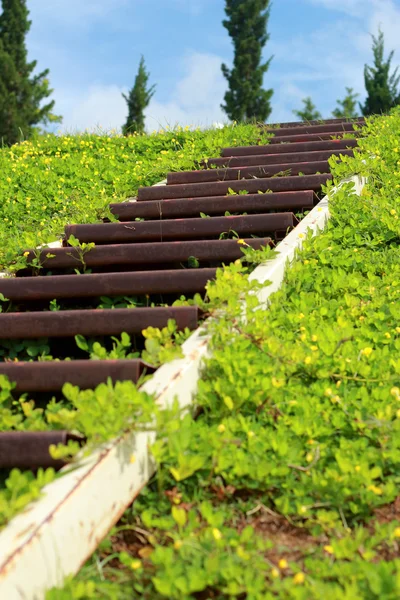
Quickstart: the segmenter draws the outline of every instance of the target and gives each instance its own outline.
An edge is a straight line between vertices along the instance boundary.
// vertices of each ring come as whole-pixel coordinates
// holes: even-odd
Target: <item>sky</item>
[[[227,86],[221,71],[221,63],[231,64],[233,57],[232,43],[223,24],[225,0],[27,0],[32,25],[27,40],[29,60],[38,60],[38,69],[50,68],[50,80],[56,102],[55,112],[63,116],[62,131],[120,128],[127,116],[127,106],[123,97],[133,85],[142,53],[150,76],[149,84],[156,83],[156,92],[146,111],[146,127],[150,131],[167,126],[182,125],[205,126],[228,121],[220,107]],[[274,0],[268,27],[270,39],[264,49],[264,59],[274,56],[263,85],[274,90],[270,123],[296,120],[291,110],[300,108],[304,97],[311,96],[324,118],[329,118],[338,98],[344,98],[346,86],[354,88],[362,101],[365,96],[363,75],[364,63],[372,63],[371,36],[381,27],[385,35],[386,53],[394,49],[393,67],[400,65],[400,0]]]

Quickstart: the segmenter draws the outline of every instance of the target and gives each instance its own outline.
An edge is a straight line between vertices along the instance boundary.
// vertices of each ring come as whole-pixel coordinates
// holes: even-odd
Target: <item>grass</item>
[[[203,158],[218,155],[223,146],[265,143],[267,137],[254,125],[240,125],[205,131],[176,128],[149,135],[125,137],[109,134],[90,134],[61,136],[47,135],[0,150],[0,268],[11,272],[25,267],[28,259],[24,250],[59,239],[66,224],[92,222],[107,216],[112,219],[107,207],[110,202],[122,201],[135,194],[141,185],[152,185],[165,177],[169,170],[194,169]],[[26,393],[16,400],[13,394],[13,384],[0,375],[0,431],[34,431],[65,428],[80,431],[88,440],[87,450],[129,428],[140,427],[140,423],[152,421],[155,408],[153,400],[140,392],[132,382],[104,384],[93,390],[82,391],[67,385],[62,399],[35,402]],[[76,345],[54,345],[47,340],[0,340],[0,356],[2,360],[48,360],[52,358],[84,357],[121,359],[139,356],[134,341],[125,333],[120,340],[114,338],[97,341],[77,336]],[[21,473],[16,469],[9,473],[1,473],[0,504],[0,527],[4,525],[29,502],[39,497],[41,487],[56,477],[52,468],[35,476],[31,472]],[[173,322],[161,331],[148,328],[144,345],[144,357],[156,364],[173,356],[180,350],[176,347],[186,338],[189,332],[177,332]],[[136,298],[113,299],[103,298],[106,307],[136,305]],[[71,443],[68,448],[53,449],[58,458],[70,457],[79,450],[79,445]],[[2,296],[0,278],[0,312],[19,310]],[[63,308],[54,300],[49,306],[50,310]]]
[[[208,286],[208,310],[221,316],[210,329],[212,357],[207,362],[195,401],[197,412],[180,417],[175,408],[158,415],[159,433],[153,452],[159,466],[156,480],[150,484],[77,577],[67,581],[64,588],[48,591],[47,600],[63,600],[69,598],[133,598],[192,600],[232,598],[255,600],[301,600],[338,599],[396,600],[400,595],[400,503],[398,494],[400,458],[400,365],[397,357],[400,346],[400,268],[399,264],[400,108],[389,115],[370,120],[356,156],[332,163],[336,183],[353,173],[369,177],[361,198],[354,195],[351,184],[345,184],[330,200],[331,219],[325,230],[315,238],[308,237],[294,264],[287,272],[282,289],[273,295],[269,309],[258,305],[253,292],[257,285],[248,283],[244,266],[238,262],[220,270],[216,281]],[[243,312],[242,299],[247,301],[247,310]]]
[[[152,185],[165,178],[167,171],[193,169],[202,159],[219,155],[220,149],[225,146],[253,144],[268,138],[254,125],[236,125],[217,130],[163,130],[156,134],[125,137],[114,134],[88,134],[65,136],[47,135],[6,148],[0,149],[0,170],[2,174],[0,181],[0,269],[16,270],[23,267],[26,262],[21,254],[24,250],[54,241],[62,236],[65,225],[71,223],[93,223],[104,217],[113,218],[108,209],[110,202],[121,202],[136,194],[140,186]]]

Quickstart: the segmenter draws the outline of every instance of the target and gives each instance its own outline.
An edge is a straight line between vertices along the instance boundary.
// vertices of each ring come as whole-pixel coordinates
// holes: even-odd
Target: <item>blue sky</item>
[[[157,84],[156,94],[146,112],[146,121],[149,131],[168,124],[203,125],[227,121],[220,107],[226,87],[220,68],[222,62],[230,64],[233,54],[231,41],[222,25],[225,0],[27,0],[32,26],[28,38],[29,59],[38,59],[38,68],[49,68],[57,112],[64,116],[63,127],[68,130],[120,127],[126,117],[126,104],[121,94],[132,86],[142,53],[153,82]],[[370,33],[376,33],[380,25],[385,34],[387,51],[396,50],[393,66],[400,64],[400,0],[274,0],[269,24],[270,40],[265,48],[265,59],[273,53],[274,59],[263,83],[274,90],[271,121],[295,120],[291,110],[301,107],[301,99],[310,94],[325,118],[329,117],[337,98],[344,96],[346,86],[352,87],[364,98],[363,66],[372,59]]]

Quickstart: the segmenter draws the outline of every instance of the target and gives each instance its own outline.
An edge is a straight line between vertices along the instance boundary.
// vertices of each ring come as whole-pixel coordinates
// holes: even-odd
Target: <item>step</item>
[[[332,175],[328,174],[324,175],[315,175],[284,177],[223,182],[212,182],[172,185],[155,188],[151,187],[138,188],[138,201],[182,198],[186,198],[190,199],[195,197],[214,196],[223,196],[229,193],[229,188],[235,192],[244,191],[251,193],[274,191],[272,192],[282,191],[319,190],[328,180],[332,179]]]
[[[265,178],[276,176],[280,173],[284,173],[287,176],[299,175],[301,173],[305,175],[318,173],[328,173],[330,169],[328,161],[324,161],[289,163],[282,163],[270,165],[244,166],[221,169],[208,169],[175,173],[168,173],[167,178],[167,185],[171,185],[187,183],[219,181],[228,181],[244,179]]]

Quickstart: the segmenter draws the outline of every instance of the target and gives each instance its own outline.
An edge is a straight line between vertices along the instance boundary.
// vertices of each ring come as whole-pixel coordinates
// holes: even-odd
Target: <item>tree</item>
[[[37,125],[62,120],[53,114],[54,100],[43,105],[43,101],[51,95],[53,91],[49,88],[48,69],[34,76],[33,73],[37,65],[36,61],[27,62],[27,53],[25,39],[31,25],[28,19],[29,12],[26,6],[26,0],[2,0],[2,13],[0,17],[0,140],[4,143],[13,144],[23,137],[29,137],[37,129]]]
[[[337,100],[338,107],[332,111],[332,115],[336,118],[357,118],[358,114],[356,107],[357,104],[356,99],[360,94],[354,92],[352,88],[346,87],[347,94],[343,100]]]
[[[372,47],[374,58],[374,62],[373,66],[365,65],[364,72],[364,77],[367,96],[364,106],[360,104],[360,108],[364,116],[375,114],[385,113],[395,106],[400,103],[400,96],[397,91],[400,79],[397,67],[391,75],[390,69],[394,51],[391,51],[387,60],[384,60],[384,33],[379,29],[378,37],[372,36],[373,43]]]
[[[302,100],[304,105],[303,109],[291,111],[302,121],[308,121],[317,120],[322,118],[320,112],[316,110],[316,106],[312,103],[311,97],[307,97]]]
[[[128,115],[127,120],[123,128],[123,134],[126,135],[134,132],[143,133],[145,128],[145,121],[144,112],[154,94],[156,85],[154,85],[148,88],[149,73],[146,71],[144,58],[142,55],[140,62],[138,72],[135,79],[134,85],[128,96],[122,94],[128,105]]]
[[[263,80],[273,57],[262,64],[262,50],[269,38],[266,28],[270,14],[270,0],[226,0],[225,11],[228,18],[222,22],[233,42],[234,50],[233,67],[230,71],[224,63],[221,70],[228,82],[229,88],[224,97],[225,103],[220,106],[232,121],[246,121],[252,119],[264,122],[269,116],[271,112],[270,101],[273,93],[273,89],[263,90]]]

